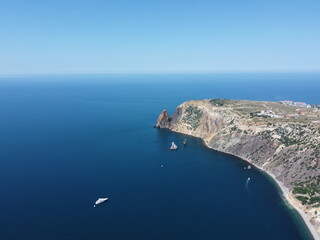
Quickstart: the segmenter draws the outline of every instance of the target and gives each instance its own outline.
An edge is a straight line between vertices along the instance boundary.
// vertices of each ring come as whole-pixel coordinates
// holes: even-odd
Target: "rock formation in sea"
[[[163,110],[159,116],[157,122],[155,126],[161,128],[170,128],[171,126],[170,120],[168,115],[167,110]]]
[[[286,197],[294,207],[303,211],[318,232],[320,234],[320,110],[318,109],[289,106],[276,102],[265,102],[238,100],[212,99],[210,100],[194,100],[186,102],[178,106],[174,114],[169,118],[167,111],[163,110],[158,119],[156,126],[160,128],[167,128],[172,131],[186,134],[202,138],[208,147],[213,149],[240,157],[272,175],[279,183],[288,189],[288,193]]]

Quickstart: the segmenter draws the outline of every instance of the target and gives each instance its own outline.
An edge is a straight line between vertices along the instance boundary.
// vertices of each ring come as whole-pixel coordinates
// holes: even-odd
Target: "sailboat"
[[[179,148],[177,146],[173,141],[172,144],[170,148],[170,150],[177,150]]]

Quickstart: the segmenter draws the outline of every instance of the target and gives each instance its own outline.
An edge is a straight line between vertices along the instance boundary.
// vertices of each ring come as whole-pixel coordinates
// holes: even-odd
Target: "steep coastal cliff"
[[[287,106],[276,102],[262,102],[238,100],[210,99],[212,100],[199,100],[189,101],[178,106],[174,114],[169,118],[167,111],[163,110],[158,119],[156,127],[167,128],[172,131],[186,134],[202,138],[207,146],[216,150],[237,156],[251,163],[270,174],[281,186],[285,196],[288,200],[304,217],[306,222],[310,221],[315,229],[310,229],[316,239],[319,239],[320,227],[320,109]]]

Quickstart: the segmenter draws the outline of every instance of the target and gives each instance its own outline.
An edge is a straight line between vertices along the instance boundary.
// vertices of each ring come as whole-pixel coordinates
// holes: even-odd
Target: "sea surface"
[[[265,174],[256,169],[243,170],[247,164],[238,158],[208,149],[200,139],[153,128],[161,109],[166,109],[172,114],[177,106],[186,100],[197,99],[220,98],[275,101],[284,100],[304,101],[313,104],[320,104],[320,74],[313,73],[285,74],[232,74],[86,75],[0,76],[0,240],[29,240],[136,239],[142,240],[159,239],[201,239],[290,240],[311,239],[308,231],[298,214],[286,204],[274,182]],[[108,197],[109,201],[94,208],[94,202],[100,197]],[[173,140],[181,147],[175,152],[167,150]],[[182,142],[185,137],[189,140],[185,149]]]

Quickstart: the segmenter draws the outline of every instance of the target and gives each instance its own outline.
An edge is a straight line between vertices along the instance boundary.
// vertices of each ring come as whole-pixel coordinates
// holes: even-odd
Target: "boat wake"
[[[250,192],[249,187],[249,183],[251,179],[250,178],[250,177],[246,180],[245,187],[248,192],[249,194]]]

